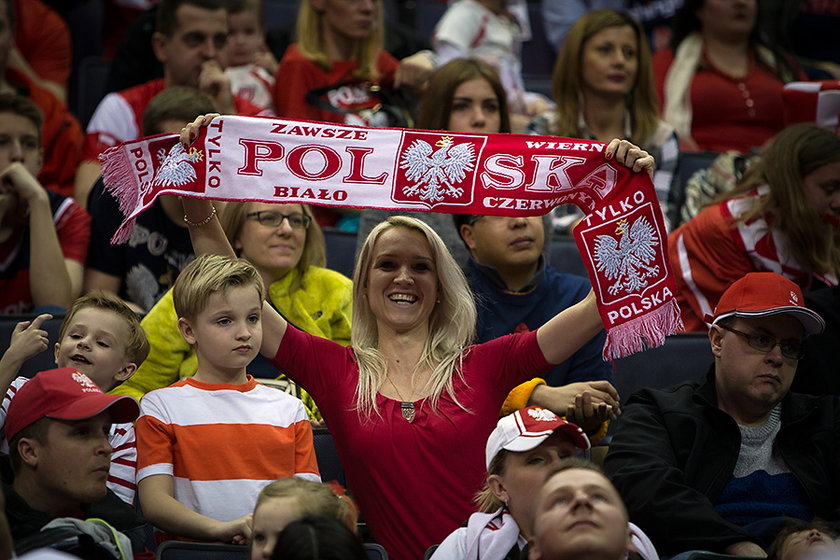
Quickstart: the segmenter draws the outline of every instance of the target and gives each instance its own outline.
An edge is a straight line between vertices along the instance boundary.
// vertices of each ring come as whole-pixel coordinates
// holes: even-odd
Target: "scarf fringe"
[[[671,300],[659,308],[644,315],[615,326],[607,331],[607,336],[603,351],[603,357],[605,361],[625,357],[638,352],[664,344],[665,337],[683,329],[680,310],[675,298]]]
[[[137,182],[127,156],[126,149],[122,144],[108,149],[98,156],[102,167],[102,175],[105,186],[105,190],[115,197],[118,202],[121,213],[129,218],[122,223],[111,239],[111,244],[118,244],[127,242],[130,238],[136,218],[129,217],[138,205],[139,201],[140,186]]]

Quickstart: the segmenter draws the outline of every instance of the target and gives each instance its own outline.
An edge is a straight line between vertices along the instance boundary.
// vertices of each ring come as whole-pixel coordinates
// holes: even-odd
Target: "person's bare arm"
[[[182,201],[193,247],[194,253],[198,256],[205,254],[218,254],[228,256],[232,258],[236,256],[220,225],[215,208],[210,200],[194,198],[182,197]],[[263,336],[261,352],[267,358],[274,357],[286,331],[287,321],[269,304],[264,301],[262,310]],[[213,113],[198,117],[182,129],[180,139],[186,148],[196,138],[201,127],[208,125],[218,114]]]
[[[557,387],[542,385],[537,386],[531,394],[528,404],[540,406],[549,409],[582,427],[588,433],[597,430],[604,421],[612,420],[620,414],[620,404],[618,392],[608,381],[599,381],[579,382]]]
[[[148,521],[164,531],[180,537],[246,544],[250,536],[251,531],[250,524],[251,514],[228,522],[222,522],[200,514],[187,508],[173,497],[174,487],[172,476],[161,474],[147,477],[141,480],[138,485],[140,504],[144,515]]]
[[[9,346],[0,359],[0,399],[6,394],[12,382],[16,378],[23,363],[30,358],[47,349],[49,341],[47,332],[41,328],[43,322],[52,318],[51,314],[40,314],[31,321],[18,322],[12,333]]]
[[[30,250],[30,262],[29,279],[31,296],[34,307],[46,306],[50,305],[67,308],[81,289],[81,268],[71,276],[59,243],[49,199],[47,193],[37,180],[24,166],[21,162],[14,162],[0,173],[0,180],[12,186],[29,208]]]

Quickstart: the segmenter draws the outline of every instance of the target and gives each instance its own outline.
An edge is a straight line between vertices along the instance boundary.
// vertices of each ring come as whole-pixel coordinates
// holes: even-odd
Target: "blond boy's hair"
[[[202,255],[190,263],[178,276],[173,287],[173,302],[177,316],[192,319],[204,310],[211,295],[215,293],[227,293],[231,288],[247,286],[252,286],[257,290],[260,301],[264,299],[265,288],[261,277],[255,267],[245,260],[218,255]]]
[[[76,314],[82,309],[91,308],[110,311],[118,315],[124,322],[129,332],[129,338],[126,342],[126,353],[125,358],[139,367],[149,354],[150,346],[137,314],[126,305],[124,301],[115,295],[99,290],[94,290],[75,300],[66,314],[59,331],[59,341],[63,340]]]

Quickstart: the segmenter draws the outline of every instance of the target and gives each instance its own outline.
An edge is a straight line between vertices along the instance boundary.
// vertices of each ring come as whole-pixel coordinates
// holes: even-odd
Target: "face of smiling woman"
[[[401,227],[394,227],[381,234],[374,244],[367,284],[367,298],[373,314],[376,318],[380,336],[386,333],[403,334],[414,331],[427,332],[429,319],[436,303],[438,291],[438,277],[432,251],[427,240],[421,232]]]

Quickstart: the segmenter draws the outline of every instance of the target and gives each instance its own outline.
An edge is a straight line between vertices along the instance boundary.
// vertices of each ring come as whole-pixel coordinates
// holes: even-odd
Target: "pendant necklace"
[[[402,396],[396,385],[393,381],[389,374],[388,379],[400,399],[401,413],[403,418],[410,423],[414,422],[416,412],[414,403],[410,401],[406,401]]]

